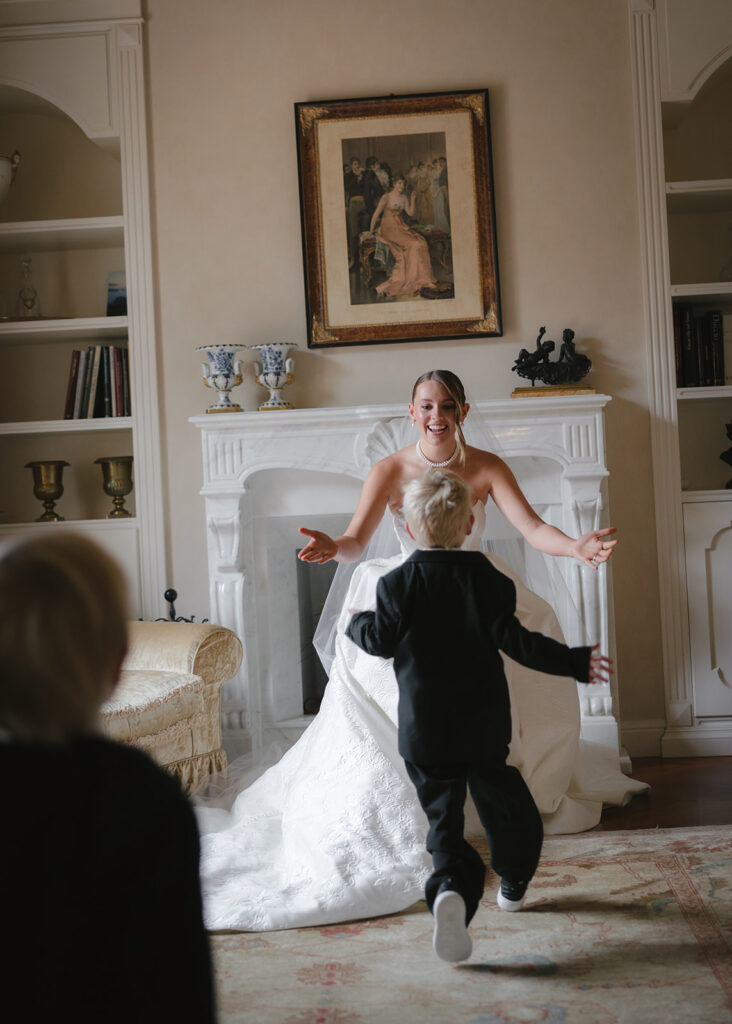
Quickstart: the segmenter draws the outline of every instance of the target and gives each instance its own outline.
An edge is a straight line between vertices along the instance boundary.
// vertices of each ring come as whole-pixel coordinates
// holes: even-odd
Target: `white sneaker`
[[[433,938],[433,947],[438,957],[447,962],[455,963],[468,959],[472,952],[472,942],[465,922],[466,912],[464,900],[458,892],[451,890],[444,890],[437,895],[432,910],[435,920]]]
[[[518,911],[522,908],[525,898],[528,883],[521,882],[513,883],[508,882],[502,878],[499,890],[497,894],[497,903],[500,908],[506,911]]]

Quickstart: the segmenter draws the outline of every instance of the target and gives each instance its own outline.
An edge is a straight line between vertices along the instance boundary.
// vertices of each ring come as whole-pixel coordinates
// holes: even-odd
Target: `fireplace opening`
[[[296,550],[296,573],[300,642],[300,659],[302,682],[302,706],[304,715],[314,715],[318,713],[328,679],[327,674],[313,645],[313,637],[330,587],[338,564],[332,560],[322,565],[301,562],[297,556],[301,548]]]

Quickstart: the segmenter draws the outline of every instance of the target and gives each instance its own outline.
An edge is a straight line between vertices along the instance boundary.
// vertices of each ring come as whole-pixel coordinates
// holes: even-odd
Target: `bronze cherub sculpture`
[[[574,341],[575,333],[572,329],[564,329],[558,360],[551,361],[549,357],[556,347],[554,341],[543,338],[547,330],[543,325],[539,331],[534,352],[521,349],[512,369],[520,376],[530,380],[533,387],[538,380],[547,385],[568,384],[577,383],[585,377],[591,368],[590,358],[576,352]]]

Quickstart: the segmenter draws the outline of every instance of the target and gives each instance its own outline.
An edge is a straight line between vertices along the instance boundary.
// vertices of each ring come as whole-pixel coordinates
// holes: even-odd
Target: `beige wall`
[[[302,345],[288,398],[300,407],[407,401],[414,378],[430,366],[449,366],[465,380],[472,399],[504,397],[520,382],[510,369],[519,348],[532,345],[541,324],[556,338],[565,326],[575,329],[580,349],[594,360],[589,384],[613,397],[607,417],[611,515],[623,540],[613,561],[618,665],[623,721],[664,717],[645,351],[642,334],[641,281],[626,0],[369,0],[149,0],[145,6],[158,330],[171,584],[179,590],[178,612],[199,617],[209,613],[199,435],[187,421],[210,401],[201,381],[196,345],[287,340]],[[504,338],[307,350],[293,104],[300,101],[477,88],[490,90]],[[264,394],[250,376],[236,394],[252,410]]]

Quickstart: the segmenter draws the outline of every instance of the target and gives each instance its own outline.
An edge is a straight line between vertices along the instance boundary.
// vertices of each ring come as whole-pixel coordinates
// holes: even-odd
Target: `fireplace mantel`
[[[405,416],[404,404],[199,415],[189,420],[201,431],[210,592],[210,620],[233,629],[243,641],[246,654],[239,674],[224,690],[224,732],[236,752],[251,750],[256,760],[271,741],[292,742],[309,722],[299,706],[301,692],[295,552],[303,543],[299,524],[340,533],[354,509],[361,483],[374,459],[374,440],[388,430],[388,422]],[[481,418],[490,428],[532,505],[547,520],[573,536],[608,525],[603,411],[610,397],[591,394],[471,402],[470,419]],[[580,609],[590,640],[614,656],[610,565],[595,572],[569,559],[556,559],[576,608]],[[618,731],[614,710],[615,678],[612,685],[579,686],[583,738],[618,749]],[[569,643],[586,642],[580,637],[565,626]],[[494,509],[498,528],[508,526]]]

